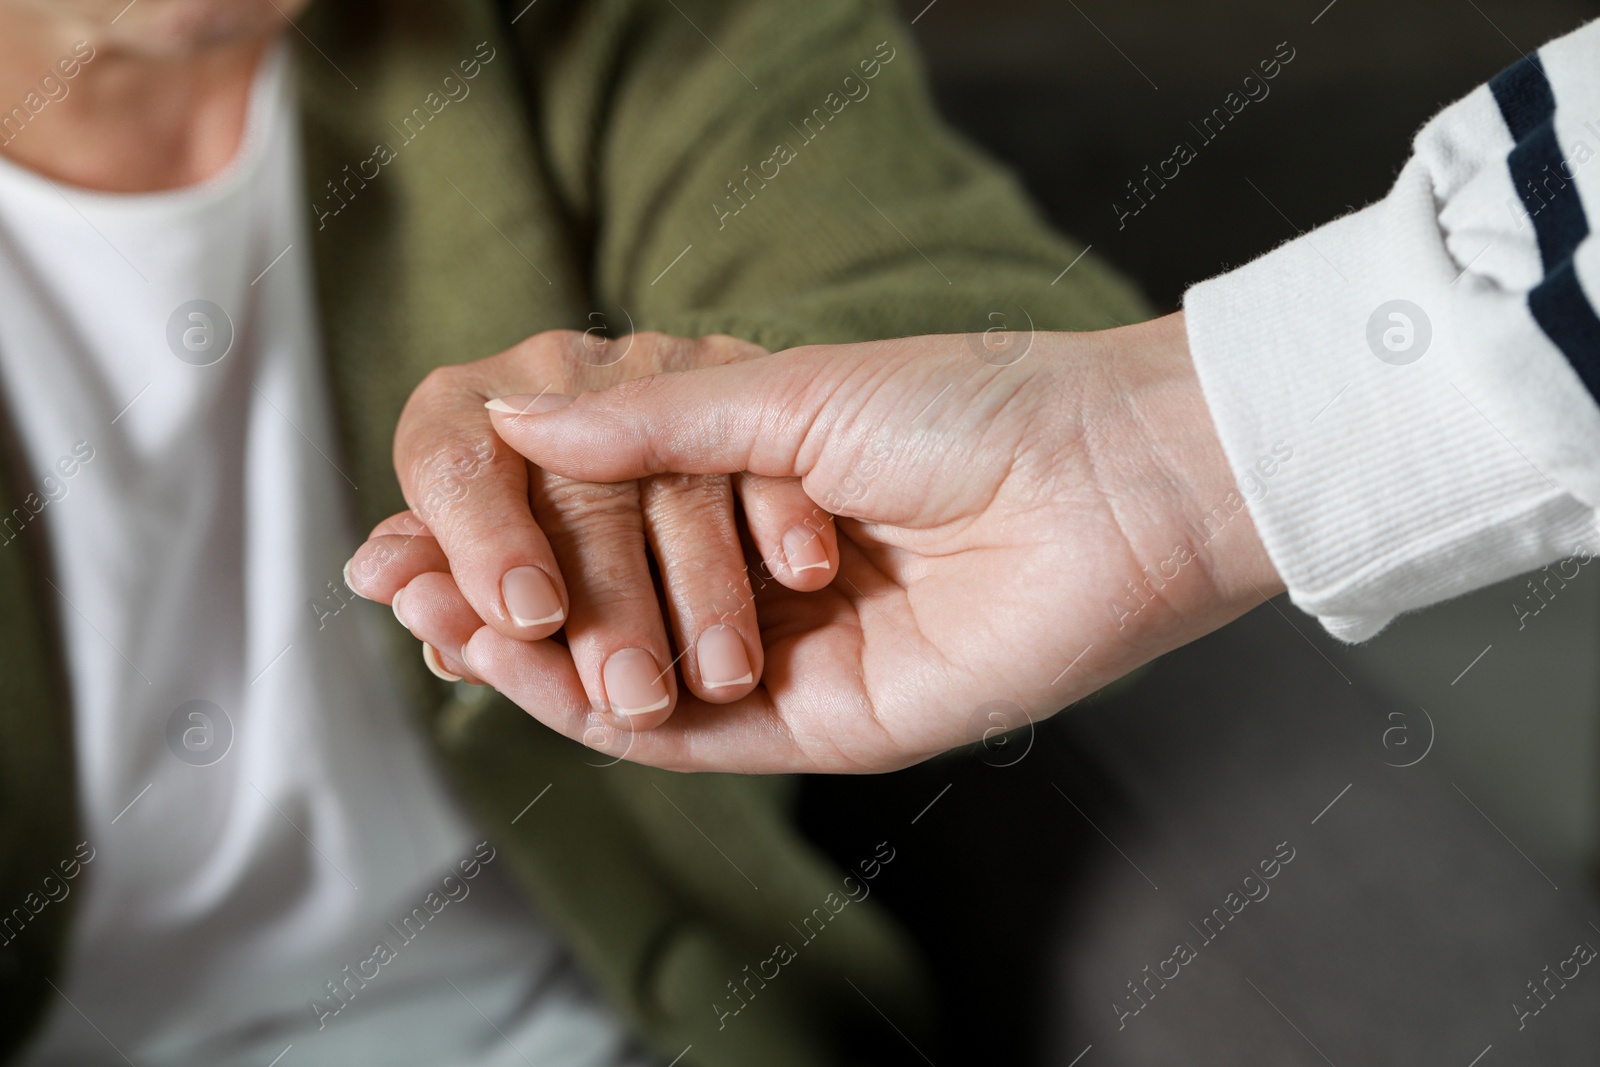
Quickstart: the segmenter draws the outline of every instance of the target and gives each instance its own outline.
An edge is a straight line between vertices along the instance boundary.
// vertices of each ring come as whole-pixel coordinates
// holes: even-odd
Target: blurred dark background
[[[1185,286],[1254,257],[1283,240],[1383,195],[1404,160],[1413,134],[1428,117],[1531,50],[1600,13],[1600,5],[1580,0],[1335,0],[1183,2],[1172,0],[901,0],[899,6],[930,61],[938,102],[949,120],[1015,169],[1055,223],[1136,278],[1161,306],[1175,307]],[[1282,42],[1296,50],[1262,101],[1251,103],[1120,233],[1111,202],[1127,200],[1125,182],[1170,155],[1177,140],[1200,144],[1191,128]]]
[[[1526,53],[1600,14],[1600,3],[1571,0],[1314,0],[1181,3],[1176,0],[904,0],[899,6],[926,54],[940,108],[952,123],[1014,170],[1054,223],[1131,276],[1163,311],[1177,307],[1185,288],[1384,194],[1407,157],[1411,138],[1427,119]],[[1101,859],[1123,802],[1116,780],[1073,735],[1083,722],[1137,721],[1161,695],[1161,685],[1140,684],[1097,696],[1038,728],[1027,754],[981,746],[897,774],[806,782],[801,817],[811,837],[846,865],[886,837],[902,856],[879,885],[880,899],[899,914],[930,957],[942,985],[947,1054],[957,1062],[1050,1063],[1044,1032],[1072,1024],[1048,993],[1053,916],[1070,916],[1090,857]],[[1308,658],[1303,682],[1285,683],[1269,697],[1285,717],[1320,714],[1334,669],[1352,679],[1370,708],[1425,706],[1438,722],[1433,772],[1460,784],[1523,849],[1554,870],[1594,872],[1600,823],[1600,583],[1575,584],[1548,627],[1517,634],[1510,606],[1522,583],[1514,581],[1401,620],[1365,647],[1338,646],[1284,600],[1261,633],[1285,646],[1258,650],[1269,657],[1311,656],[1305,641],[1315,637],[1321,659]],[[1194,679],[1187,703],[1199,710],[1251,668],[1237,638],[1219,635],[1157,663],[1150,671]],[[1285,42],[1295,51],[1262,100],[1252,102],[1203,148],[1192,127]],[[1126,183],[1169,155],[1180,140],[1200,149],[1145,209],[1121,226],[1113,202],[1127,203]],[[1452,682],[1471,661],[1470,684]]]

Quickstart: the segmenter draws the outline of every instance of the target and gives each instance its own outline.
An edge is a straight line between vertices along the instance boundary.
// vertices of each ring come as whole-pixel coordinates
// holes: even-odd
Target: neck
[[[130,194],[173,189],[207,180],[225,168],[237,152],[243,134],[255,71],[277,33],[241,40],[186,55],[152,55],[118,47],[95,27],[0,3],[0,155],[53,180],[82,188]]]

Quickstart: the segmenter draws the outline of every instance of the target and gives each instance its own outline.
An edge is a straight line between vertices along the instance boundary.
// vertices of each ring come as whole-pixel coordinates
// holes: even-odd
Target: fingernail
[[[492,411],[513,415],[537,415],[557,410],[571,404],[574,397],[563,394],[547,392],[540,394],[521,394],[499,397],[487,401],[484,406]]]
[[[457,653],[457,658],[466,669],[467,677],[462,678],[471,685],[484,686],[488,683],[482,682],[482,676],[470,661],[467,651],[469,644],[462,644]]]
[[[344,583],[353,593],[366,599],[353,585],[351,571],[354,560],[352,556],[351,560],[347,560],[342,569],[342,576]]]
[[[523,626],[541,625],[561,620],[565,614],[552,583],[545,573],[533,566],[523,566],[508,571],[502,581],[502,593],[507,610],[516,624]]]
[[[483,680],[482,672],[472,663],[469,653],[471,637],[467,642],[463,643],[458,651],[457,655],[460,662],[465,668],[470,678],[477,680],[469,684],[488,685]],[[488,628],[480,627],[480,631]]]
[[[789,529],[783,537],[783,548],[790,572],[797,573],[813,569],[827,569],[831,566],[824,543],[818,532],[803,524]]]
[[[395,618],[402,626],[409,630],[411,628],[401,613],[401,602],[405,589],[403,587],[394,594],[391,603],[391,608]]]
[[[667,706],[669,697],[660,669],[652,655],[643,649],[633,648],[617,652],[608,659],[603,670],[603,679],[608,700],[613,711],[627,717],[661,710]]]
[[[718,624],[707,629],[697,641],[696,654],[703,686],[713,688],[747,684],[753,681],[753,672],[743,640],[734,628],[725,624]]]
[[[437,651],[429,644],[423,642],[423,659],[429,670],[437,677],[448,682],[456,682],[461,681],[461,677],[451,673],[444,668],[439,660]]]

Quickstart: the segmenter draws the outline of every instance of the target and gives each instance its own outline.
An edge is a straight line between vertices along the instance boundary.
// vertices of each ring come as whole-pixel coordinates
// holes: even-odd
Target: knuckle
[[[723,514],[722,508],[732,503],[731,479],[723,475],[664,473],[650,476],[642,484],[642,494],[645,507],[651,511],[665,514],[686,513],[693,515],[707,514],[719,517]]]
[[[434,367],[422,379],[414,390],[412,396],[414,401],[420,400],[429,401],[437,397],[447,397],[460,391],[467,374],[462,365],[453,364]]]
[[[545,495],[554,511],[569,519],[576,519],[586,524],[607,521],[621,515],[637,514],[640,502],[636,483],[604,484],[552,478],[547,480]]]
[[[494,358],[500,365],[499,369],[509,369],[518,375],[532,374],[547,376],[560,373],[568,362],[574,347],[582,343],[583,333],[570,329],[555,329],[531,335]]]
[[[624,607],[637,609],[641,616],[658,620],[660,609],[653,587],[646,576],[642,579],[636,568],[608,558],[594,561],[586,567],[581,583],[582,597],[589,610]],[[595,614],[605,615],[611,613],[600,611]]]
[[[407,509],[385,519],[375,526],[369,534],[369,538],[391,534],[397,534],[409,536],[432,536],[426,526],[412,510]]]
[[[546,357],[553,353],[559,354],[567,352],[574,344],[579,343],[584,335],[580,331],[564,328],[543,331],[530,336],[508,350],[506,354],[524,358],[539,358]]]
[[[628,379],[619,383],[607,390],[602,399],[604,406],[614,413],[619,413],[637,404],[656,387],[657,374],[653,372]]]
[[[701,365],[724,365],[741,362],[768,354],[765,348],[748,341],[726,334],[716,334],[702,338],[699,343],[704,350]]]
[[[473,481],[491,468],[498,454],[492,432],[470,431],[448,434],[432,446],[415,454],[406,465],[405,473],[411,493],[412,512],[425,524],[436,523],[441,515],[468,495]]]

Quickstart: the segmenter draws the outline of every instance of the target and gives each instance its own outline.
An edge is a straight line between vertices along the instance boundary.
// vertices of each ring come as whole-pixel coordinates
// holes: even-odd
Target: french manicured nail
[[[345,585],[356,595],[365,597],[354,587],[352,579],[352,566],[354,561],[353,557],[345,563],[342,572],[342,577]]]
[[[822,538],[818,532],[805,525],[792,527],[785,533],[782,544],[788,565],[792,573],[798,573],[813,569],[828,569],[831,565]]]
[[[534,626],[562,620],[564,612],[553,585],[545,573],[534,566],[523,566],[508,571],[502,579],[502,593],[506,607],[514,622],[522,626]]]
[[[660,669],[652,655],[643,649],[633,648],[617,652],[608,659],[603,669],[603,679],[608,701],[613,711],[627,717],[661,710],[667,706],[670,698]]]
[[[569,395],[547,392],[542,394],[512,395],[495,398],[486,402],[484,406],[491,411],[513,415],[537,415],[557,410],[571,404],[574,398]]]
[[[457,653],[458,660],[464,666],[469,677],[468,681],[474,684],[487,686],[487,682],[482,681],[483,675],[472,662],[469,653],[471,637],[461,646]],[[486,626],[479,629],[487,629]]]
[[[395,593],[391,601],[391,608],[395,618],[402,626],[409,630],[410,626],[406,621],[401,612],[401,603],[405,590],[403,587]]]
[[[423,642],[423,655],[424,661],[429,670],[437,677],[448,682],[456,682],[461,681],[461,677],[452,673],[445,669],[439,659],[437,651],[429,644]]]
[[[719,624],[706,629],[697,642],[696,653],[701,680],[705,687],[714,688],[747,684],[753,681],[753,672],[743,640],[734,628],[725,624]]]

